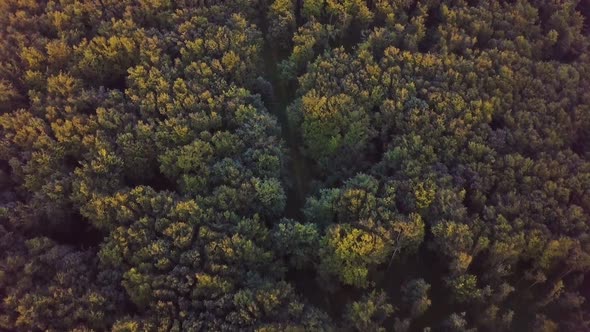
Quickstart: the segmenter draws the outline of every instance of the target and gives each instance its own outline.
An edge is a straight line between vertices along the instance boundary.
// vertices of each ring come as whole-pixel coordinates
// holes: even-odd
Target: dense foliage
[[[590,4],[580,0],[365,0],[138,0],[0,0],[0,331],[424,331],[590,331],[590,58]]]

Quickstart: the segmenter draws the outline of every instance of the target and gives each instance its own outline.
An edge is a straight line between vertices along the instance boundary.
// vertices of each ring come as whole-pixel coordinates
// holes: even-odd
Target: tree
[[[393,306],[387,302],[387,297],[383,291],[374,290],[361,299],[352,303],[347,307],[347,311],[344,318],[358,331],[365,331],[369,330],[374,331],[386,331],[382,324],[394,311]]]
[[[431,305],[431,301],[428,295],[428,292],[431,286],[422,279],[416,279],[408,282],[402,286],[402,298],[406,305],[408,305],[410,309],[410,313],[411,317],[417,317],[423,315],[428,309]]]
[[[291,44],[291,35],[293,35],[296,30],[296,7],[295,9],[296,3],[292,0],[276,0],[271,3],[267,16],[270,22],[269,31],[268,32],[270,40],[284,48],[288,48]]]
[[[315,223],[304,224],[288,219],[284,219],[274,227],[272,236],[274,246],[277,253],[288,257],[290,265],[299,268],[303,268],[314,262],[317,258],[317,254],[320,242],[318,229]]]

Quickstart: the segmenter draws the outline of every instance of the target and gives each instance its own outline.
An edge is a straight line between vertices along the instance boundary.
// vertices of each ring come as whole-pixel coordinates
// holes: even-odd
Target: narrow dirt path
[[[287,195],[287,204],[285,215],[289,218],[293,218],[302,221],[302,208],[312,180],[310,162],[302,155],[301,146],[296,134],[291,127],[288,116],[287,111],[288,106],[292,103],[295,98],[296,86],[288,86],[288,84],[280,79],[278,64],[280,60],[276,51],[268,43],[265,47],[265,52],[264,57],[266,73],[266,78],[272,85],[272,95],[266,105],[270,112],[276,116],[282,131],[282,137],[285,143],[287,150],[287,165],[286,169]]]

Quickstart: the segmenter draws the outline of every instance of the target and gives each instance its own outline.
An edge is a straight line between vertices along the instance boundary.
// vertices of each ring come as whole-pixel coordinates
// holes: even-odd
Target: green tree
[[[374,331],[385,331],[383,324],[386,319],[394,312],[394,307],[388,303],[386,294],[382,291],[373,290],[361,299],[348,305],[345,316],[345,320],[350,323],[355,330],[360,331],[365,331],[369,330]]]

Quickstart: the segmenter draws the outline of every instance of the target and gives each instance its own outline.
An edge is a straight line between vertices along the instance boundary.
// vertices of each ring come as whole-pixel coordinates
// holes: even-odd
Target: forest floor
[[[265,103],[270,113],[276,117],[281,127],[282,137],[286,150],[286,157],[283,177],[286,181],[287,189],[287,201],[285,215],[287,218],[291,218],[302,221],[303,217],[302,209],[305,203],[305,199],[310,189],[313,178],[312,175],[312,162],[303,156],[302,151],[301,141],[297,139],[296,132],[292,130],[287,112],[287,108],[295,98],[296,87],[291,83],[287,83],[280,78],[280,73],[278,67],[280,61],[279,54],[267,44],[265,48],[264,61],[264,65],[266,73],[266,79],[273,85],[272,94]]]

